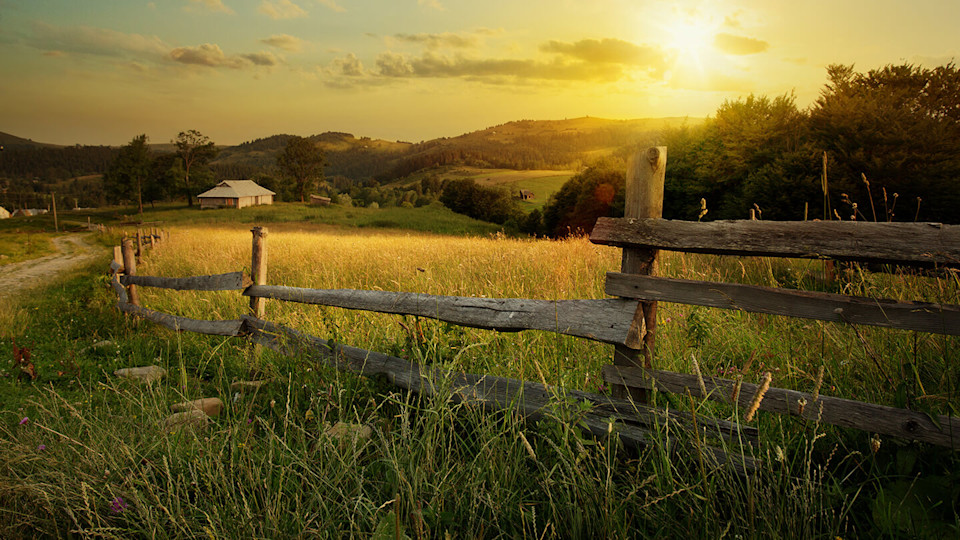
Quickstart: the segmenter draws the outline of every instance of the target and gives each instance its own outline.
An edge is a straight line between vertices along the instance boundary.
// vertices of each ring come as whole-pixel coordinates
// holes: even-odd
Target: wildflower
[[[28,423],[29,422],[29,418],[25,416],[19,421],[19,425],[24,425]]]
[[[112,500],[110,504],[111,508],[111,513],[117,514],[122,512],[128,508],[128,504],[120,497],[117,497]]]
[[[44,451],[46,448],[47,447],[43,444],[41,444],[37,447],[37,451]]]

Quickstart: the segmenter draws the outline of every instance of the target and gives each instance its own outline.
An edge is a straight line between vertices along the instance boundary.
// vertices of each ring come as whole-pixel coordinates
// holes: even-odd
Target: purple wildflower
[[[24,425],[28,423],[29,422],[29,418],[25,416],[19,421],[19,425]]]
[[[46,450],[46,446],[44,444],[40,444],[37,448],[37,451],[42,451]]]
[[[111,508],[111,512],[115,514],[121,513],[128,508],[128,504],[120,497],[116,497],[110,502]]]

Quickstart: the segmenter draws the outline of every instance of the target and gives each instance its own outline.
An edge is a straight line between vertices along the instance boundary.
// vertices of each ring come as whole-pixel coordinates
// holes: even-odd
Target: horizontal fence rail
[[[759,405],[760,410],[802,417],[807,420],[863,430],[921,441],[960,450],[960,418],[945,416],[932,416],[921,412],[820,395],[816,396],[811,394],[787,389],[769,388]],[[602,368],[604,376],[611,380],[618,380],[625,385],[682,394],[689,393],[695,396],[722,402],[734,402],[743,409],[748,409],[759,385],[706,376],[702,377],[706,394],[702,393],[698,376],[665,371],[632,367],[607,365]]]
[[[591,241],[598,244],[632,248],[652,248],[695,253],[846,260],[920,266],[960,266],[960,226],[935,223],[881,223],[850,221],[808,221],[802,222],[738,221],[690,222],[686,221],[651,219],[599,218],[590,236]]]
[[[624,344],[638,301],[628,299],[560,300],[500,299],[434,295],[417,293],[339,289],[314,289],[280,286],[252,285],[243,292],[246,296],[385,313],[417,316],[435,319],[464,326],[501,331],[544,330],[609,343]]]
[[[134,285],[177,290],[219,291],[224,290],[242,290],[252,284],[250,277],[241,272],[232,272],[223,274],[203,276],[176,278],[131,275],[121,277],[121,283],[126,286]]]
[[[607,274],[606,294],[649,301],[661,301],[812,319],[960,336],[960,306],[918,302],[909,302],[749,285],[633,275],[612,272]]]

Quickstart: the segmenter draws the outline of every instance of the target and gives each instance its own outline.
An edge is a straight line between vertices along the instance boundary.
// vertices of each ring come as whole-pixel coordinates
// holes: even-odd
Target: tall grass
[[[0,529],[6,536],[341,537],[772,537],[799,538],[898,535],[948,535],[957,533],[958,461],[952,452],[886,439],[875,452],[868,435],[758,412],[761,447],[746,450],[763,464],[746,478],[704,466],[687,435],[658,426],[652,438],[660,443],[636,455],[608,441],[584,438],[577,427],[577,407],[560,408],[559,417],[532,425],[509,413],[487,414],[471,406],[454,404],[444,390],[430,399],[402,392],[379,381],[336,372],[306,359],[283,357],[236,340],[175,333],[116,315],[103,277],[84,276],[54,287],[44,298],[23,299],[15,317],[23,327],[4,335],[33,347],[40,378],[31,385],[5,377],[0,422]],[[811,391],[823,368],[822,393],[946,413],[958,404],[956,338],[885,330],[851,329],[840,325],[663,303],[659,315],[657,367],[688,372],[691,353],[704,371],[756,382],[762,372],[772,371],[774,386]],[[556,241],[320,229],[301,224],[269,225],[268,283],[319,288],[360,288],[495,297],[602,298],[604,273],[619,267],[619,252],[578,238]],[[321,337],[452,368],[597,390],[599,366],[610,362],[612,347],[544,332],[501,334],[411,318],[267,301],[267,318]],[[958,303],[957,280],[849,271],[836,284],[823,280],[821,263],[663,254],[659,268],[663,275],[817,289]],[[147,256],[139,270],[148,275],[185,276],[249,269],[250,233],[245,226],[179,229]],[[141,289],[145,306],[196,318],[231,318],[245,311],[247,302],[235,292],[195,293]],[[221,397],[227,408],[205,431],[164,432],[162,424],[171,403],[199,397]],[[156,363],[168,370],[168,377],[150,387],[127,383],[110,376],[115,368]],[[657,405],[724,418],[738,413],[715,403],[656,393]],[[336,420],[373,426],[370,440],[336,440],[324,432]],[[271,381],[254,395],[231,392],[229,383],[252,379]],[[62,358],[72,358],[77,369],[59,374]],[[105,338],[110,345],[89,348]]]

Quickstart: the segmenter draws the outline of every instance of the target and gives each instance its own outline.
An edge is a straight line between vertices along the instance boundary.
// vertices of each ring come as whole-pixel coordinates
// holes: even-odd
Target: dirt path
[[[0,266],[0,298],[14,296],[23,291],[27,290],[56,277],[66,271],[99,256],[98,248],[87,243],[84,235],[75,234],[56,238],[52,240],[59,253],[8,265]]]

